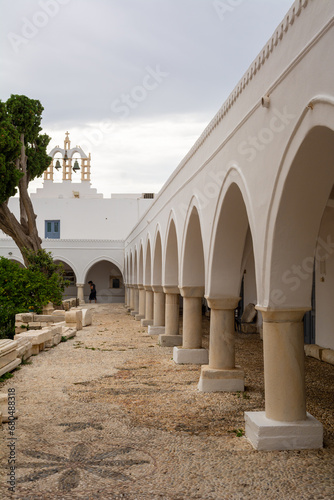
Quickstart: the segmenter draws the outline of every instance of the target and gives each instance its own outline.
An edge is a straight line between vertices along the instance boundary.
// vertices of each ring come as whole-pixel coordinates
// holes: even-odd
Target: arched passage
[[[236,183],[232,183],[227,190],[222,202],[214,228],[212,239],[211,256],[209,267],[209,277],[208,296],[211,298],[222,298],[226,297],[238,299],[239,295],[242,272],[241,266],[242,262],[249,223],[247,212],[242,193]]]
[[[90,291],[88,281],[92,281],[95,283],[97,291],[97,301],[103,303],[124,302],[124,285],[122,273],[118,267],[112,262],[106,260],[102,260],[92,265],[87,272],[84,287],[84,297],[87,303]]]
[[[162,284],[162,248],[160,232],[158,230],[156,237],[154,249],[153,260],[153,267],[152,284],[154,285],[161,286]]]
[[[205,275],[204,255],[202,235],[199,216],[197,208],[194,205],[191,210],[186,229],[184,241],[184,248],[182,260],[181,279],[182,287],[202,287],[204,295]]]
[[[244,371],[235,364],[235,310],[238,306],[241,281],[244,273],[246,263],[254,268],[254,280],[255,278],[255,266],[251,262],[253,255],[253,244],[248,215],[243,195],[239,186],[230,178],[226,182],[217,205],[216,217],[214,222],[211,243],[211,252],[209,260],[208,294],[207,296],[208,304],[211,309],[210,318],[210,332],[209,365],[202,368],[199,389],[206,392],[217,391],[244,391]]]
[[[175,224],[173,219],[171,219],[168,230],[166,241],[165,265],[164,268],[164,286],[178,286],[178,275],[179,271],[178,260],[178,243],[176,229]]]
[[[321,220],[334,183],[334,152],[333,148],[334,132],[326,127],[317,126],[310,131],[301,144],[294,158],[280,194],[278,210],[270,216],[274,221],[272,238],[268,245],[269,259],[267,286],[264,301],[269,307],[280,308],[292,307],[297,308],[308,308],[311,304],[311,296],[314,254]]]
[[[146,251],[145,266],[145,277],[144,281],[145,285],[151,285],[151,248],[150,241],[148,238]]]
[[[143,259],[143,247],[141,244],[139,254],[138,277],[138,284],[143,284],[144,262]]]
[[[65,273],[64,275],[64,279],[70,282],[69,286],[65,288],[63,295],[64,300],[65,299],[70,298],[77,297],[77,278],[74,270],[69,263],[66,262],[60,259],[56,259],[55,262],[57,264],[61,263],[63,265]]]
[[[178,253],[178,244],[176,228],[173,218],[170,218],[167,233],[165,249],[165,254],[163,276],[163,289],[166,295],[165,298],[165,335],[160,336],[160,345],[181,345],[182,342],[182,338],[179,334],[179,304],[180,300],[179,296],[178,279],[179,270]],[[164,344],[165,341],[169,343]]]
[[[277,183],[277,187],[271,209],[267,237],[267,262],[261,310],[263,317],[264,370],[265,378],[265,421],[261,420],[262,425],[276,421],[285,423],[284,431],[280,439],[284,438],[289,448],[301,447],[297,442],[309,443],[309,435],[313,436],[312,446],[318,449],[322,444],[322,425],[306,413],[304,362],[304,333],[303,316],[311,305],[312,286],[314,259],[319,242],[318,235],[325,209],[332,192],[334,181],[334,131],[328,127],[316,125],[307,132],[299,143],[293,140],[285,156]],[[258,415],[249,414],[249,429],[259,427]],[[321,256],[326,255],[326,250],[322,249]],[[331,245],[326,248],[331,253]],[[314,113],[311,120],[317,119]],[[296,135],[299,140],[298,130]]]
[[[183,300],[183,330],[182,349],[174,348],[173,358],[176,363],[191,363],[202,364],[208,362],[208,353],[206,349],[202,349],[202,304],[204,295],[205,277],[205,270],[203,244],[201,226],[197,208],[191,203],[187,219],[183,245],[181,275],[181,285],[180,289]]]

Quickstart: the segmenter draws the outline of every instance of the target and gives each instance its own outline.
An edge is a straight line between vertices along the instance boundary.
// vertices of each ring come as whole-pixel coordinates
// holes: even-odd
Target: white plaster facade
[[[65,290],[65,297],[77,297],[88,302],[89,290],[88,280],[92,280],[96,285],[98,302],[124,302],[124,282],[123,278],[124,256],[124,240],[126,236],[151,203],[152,199],[146,199],[143,194],[131,194],[113,195],[109,198],[105,198],[90,186],[90,167],[81,173],[81,181],[75,183],[66,163],[63,168],[63,182],[53,182],[52,169],[53,161],[44,175],[43,187],[30,195],[37,218],[38,233],[42,239],[42,247],[51,252],[55,261],[62,261],[71,275],[72,285]],[[0,232],[0,255],[17,261],[23,264],[21,253],[11,238]],[[79,151],[84,160],[90,158],[79,147],[71,148],[67,132],[63,148],[56,147],[48,154],[52,156],[58,153],[63,155],[66,150],[69,156]],[[46,238],[45,221],[60,221],[60,238]],[[9,207],[15,215],[19,216],[19,199],[14,197],[9,200]],[[113,279],[119,280],[119,288],[114,287]]]
[[[151,287],[163,290],[166,295],[165,333],[159,337],[162,344],[180,346],[186,351],[183,362],[197,362],[201,348],[199,326],[195,319],[204,295],[211,309],[209,364],[202,366],[199,390],[243,390],[243,367],[235,367],[234,346],[234,310],[238,303],[242,277],[244,277],[244,299],[257,305],[260,323],[263,319],[266,411],[262,416],[247,414],[246,434],[258,449],[283,449],[322,446],[321,426],[306,413],[304,371],[304,316],[312,307],[313,269],[315,265],[315,343],[334,349],[333,309],[334,265],[334,68],[332,54],[334,39],[333,19],[334,2],[296,0],[280,25],[196,143],[163,187],[148,210],[125,240],[125,276],[130,290],[126,296],[130,309],[136,308],[137,289]],[[193,312],[183,316],[183,340],[176,326],[178,294],[183,295],[183,307]],[[180,349],[174,349],[174,361],[180,362]]]

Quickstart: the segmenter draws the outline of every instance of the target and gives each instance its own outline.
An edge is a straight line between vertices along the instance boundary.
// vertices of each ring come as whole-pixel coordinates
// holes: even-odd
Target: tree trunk
[[[25,263],[27,265],[26,259],[22,252],[24,248],[37,252],[41,247],[42,240],[39,238],[36,223],[36,217],[30,197],[28,193],[27,164],[27,159],[25,152],[24,135],[22,134],[20,138],[21,140],[21,155],[17,162],[17,167],[24,174],[19,182],[20,212],[20,223],[9,209],[7,203],[0,204],[0,229],[14,240],[21,252]]]

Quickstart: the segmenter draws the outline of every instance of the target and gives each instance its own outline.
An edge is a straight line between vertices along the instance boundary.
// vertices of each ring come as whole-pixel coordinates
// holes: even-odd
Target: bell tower
[[[68,130],[65,134],[64,145],[64,149],[57,146],[51,150],[49,154],[52,158],[50,165],[44,173],[44,180],[54,180],[54,169],[59,170],[62,168],[62,181],[72,181],[72,176],[81,170],[81,181],[83,182],[90,181],[91,153],[87,156],[79,145],[78,146],[71,148],[71,142],[69,138],[69,134]],[[53,159],[57,153],[61,153],[62,167],[59,159]],[[79,167],[79,161],[73,156],[79,153],[81,165]],[[72,167],[72,162],[74,159],[74,164]]]

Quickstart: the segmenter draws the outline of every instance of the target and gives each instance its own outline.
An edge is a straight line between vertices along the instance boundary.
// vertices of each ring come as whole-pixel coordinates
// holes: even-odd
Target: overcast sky
[[[0,0],[1,12],[0,26],[1,40],[0,63],[0,99],[4,101],[12,94],[23,94],[40,101],[44,107],[43,130],[51,136],[50,149],[57,144],[62,146],[66,130],[70,132],[71,146],[81,145],[86,153],[92,153],[92,186],[108,197],[111,193],[158,192],[228,96],[282,19],[292,4],[290,0]],[[35,181],[35,187],[43,181]]]

